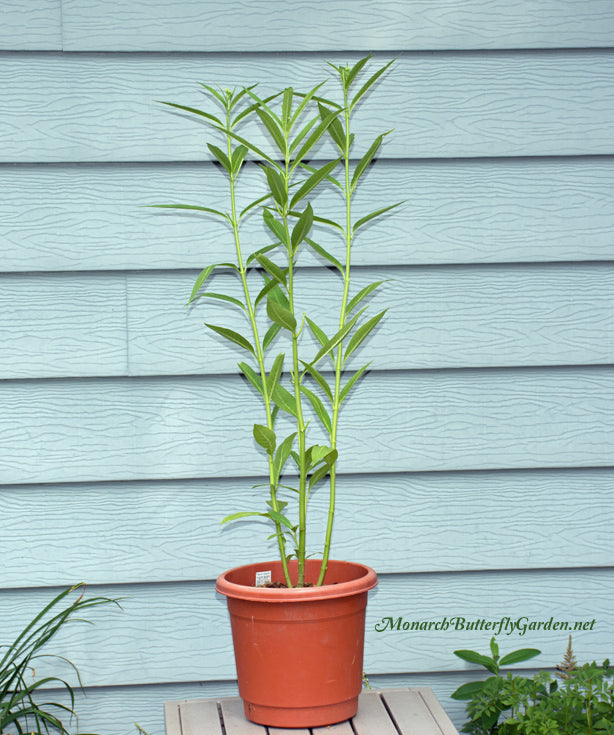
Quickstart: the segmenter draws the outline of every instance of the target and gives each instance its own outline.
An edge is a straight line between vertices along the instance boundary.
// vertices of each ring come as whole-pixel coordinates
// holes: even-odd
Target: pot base
[[[355,716],[358,705],[358,696],[345,702],[319,706],[307,707],[294,707],[288,708],[260,705],[244,701],[244,709],[247,719],[257,724],[266,725],[273,727],[286,728],[297,727],[296,723],[300,722],[302,728],[323,727],[347,720]]]

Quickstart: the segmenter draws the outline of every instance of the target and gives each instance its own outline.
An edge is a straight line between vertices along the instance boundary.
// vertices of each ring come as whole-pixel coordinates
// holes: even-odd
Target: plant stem
[[[247,273],[241,250],[239,230],[239,221],[237,217],[235,182],[239,171],[230,174],[231,219],[238,266],[247,308],[253,334],[257,360],[261,379],[267,426],[272,432],[274,428],[274,422],[262,346],[259,335],[255,313],[247,281]],[[292,586],[288,568],[284,537],[280,523],[275,520],[275,533],[278,545],[284,578],[288,587]],[[273,455],[268,453],[270,496],[273,510],[279,512],[277,497],[277,479],[275,475]],[[226,110],[226,131],[228,158],[232,160],[232,143],[230,113],[230,108]]]
[[[352,240],[351,213],[350,154],[350,113],[348,105],[348,87],[343,77],[344,95],[345,142],[343,155],[345,182],[344,190],[346,215],[345,237],[346,243],[346,253],[344,273],[344,287],[339,322],[340,329],[345,325],[347,317],[347,305],[349,296]],[[336,464],[330,468],[329,487],[329,507],[322,562],[318,579],[317,585],[322,585],[325,578],[330,551],[336,500]],[[335,378],[332,410],[330,440],[331,449],[336,449],[337,441],[338,422],[340,407],[341,376],[343,364],[343,341],[337,347],[335,358]]]

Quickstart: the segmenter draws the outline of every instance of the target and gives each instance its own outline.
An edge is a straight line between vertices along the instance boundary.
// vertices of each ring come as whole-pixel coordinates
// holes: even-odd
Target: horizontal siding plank
[[[354,211],[356,218],[401,198],[407,203],[358,237],[353,259],[357,265],[602,260],[614,259],[611,234],[614,229],[614,157],[557,159],[502,159],[439,161],[379,161],[364,179],[355,196]],[[0,166],[0,186],[4,193],[0,208],[4,271],[49,271],[200,268],[209,262],[225,261],[234,249],[230,234],[213,218],[142,208],[153,203],[180,202],[226,208],[226,188],[218,171],[209,164],[143,164],[131,166],[59,165]],[[246,167],[240,180],[245,197],[257,196],[261,185],[251,165]],[[243,235],[248,243],[263,235],[259,216],[247,219]],[[322,215],[334,216],[339,203],[323,193],[317,198]],[[342,245],[329,241],[329,248],[341,256]],[[306,266],[317,263],[308,253],[302,261]]]
[[[574,633],[574,648],[589,660],[605,658],[614,635],[614,624],[611,619],[613,570],[594,570],[527,572],[489,572],[433,575],[427,574],[381,576],[379,586],[370,594],[366,621],[365,670],[371,674],[414,672],[463,671],[474,667],[462,665],[451,652],[459,648],[484,649],[494,630],[466,630],[467,622],[485,620],[494,623],[506,617],[546,623],[550,618],[571,624],[589,622],[587,629]],[[122,598],[122,610],[108,608],[90,613],[95,626],[75,624],[54,636],[53,651],[60,652],[78,665],[86,686],[112,686],[170,682],[235,679],[235,671],[229,622],[224,597],[215,594],[212,581],[203,583],[88,588],[89,592]],[[13,590],[0,595],[0,617],[9,640],[52,594],[48,591]],[[548,664],[559,660],[570,633],[563,630],[529,630],[499,637],[507,646],[539,648]],[[374,630],[386,616],[409,622],[432,622],[431,631]],[[41,661],[36,673],[43,677],[51,665],[55,674],[74,680],[73,672],[58,661],[49,664]],[[450,626],[446,631],[432,627],[446,618]]]
[[[614,469],[593,469],[409,474],[346,476],[339,477],[333,555],[337,559],[360,559],[382,573],[614,566]],[[268,526],[245,522],[220,526],[221,517],[234,511],[264,509],[264,490],[253,490],[254,480],[233,480],[34,486],[4,486],[0,495],[0,514],[13,542],[3,551],[2,587],[69,586],[75,577],[93,584],[122,584],[215,579],[223,568],[252,562],[255,548],[261,558],[277,556],[273,541],[266,541]],[[310,499],[308,544],[311,551],[322,549],[326,496],[324,488]]]
[[[373,281],[388,280],[370,305],[373,314],[384,305],[390,309],[371,340],[349,365],[355,369],[372,360],[377,369],[438,368],[612,363],[611,335],[614,330],[614,270],[606,265],[558,264],[554,266],[496,267],[468,267],[354,270],[354,293]],[[133,374],[168,373],[236,372],[237,354],[201,323],[224,324],[245,333],[247,328],[242,314],[230,313],[216,304],[200,302],[190,311],[184,305],[197,273],[154,277],[129,277],[130,370]],[[341,281],[331,272],[308,271],[303,278],[304,297],[299,303],[299,312],[304,309],[329,334],[336,333]],[[216,276],[210,288],[238,296],[236,278]],[[322,294],[338,294],[322,301]],[[261,286],[257,278],[254,293]]]
[[[610,368],[595,368],[428,371],[412,373],[375,373],[360,383],[346,406],[339,438],[341,473],[591,466],[610,466],[614,447],[613,412],[614,373]],[[260,473],[263,461],[253,442],[250,417],[257,421],[262,414],[255,397],[239,379],[186,377],[170,379],[124,379],[28,381],[0,382],[0,400],[3,407],[0,432],[6,450],[0,458],[0,480],[3,484],[206,477],[252,477]],[[324,441],[313,420],[312,442]],[[293,430],[280,416],[278,434]]]
[[[369,361],[384,370],[439,368],[592,364],[609,364],[612,360],[611,335],[614,329],[614,265],[574,263],[524,266],[463,266],[354,270],[354,293],[373,281],[388,280],[370,305],[373,312],[385,304],[390,310],[381,325],[348,368],[356,368]],[[246,332],[243,315],[202,301],[189,310],[184,307],[198,271],[170,273],[20,275],[0,276],[0,329],[11,348],[0,352],[0,378],[142,375],[235,374],[238,354],[202,325],[205,320]],[[320,293],[341,294],[338,277],[322,268],[302,272],[303,297],[296,308],[305,309],[329,335],[337,329],[334,305],[338,299],[322,303]],[[218,275],[210,288],[241,297],[238,282],[231,275]],[[260,277],[253,274],[254,294],[260,289]]]
[[[0,0],[0,13],[2,20],[0,27],[0,50],[13,50],[17,51],[34,50],[60,50],[62,46],[62,0]]]
[[[381,85],[356,114],[356,133],[369,139],[384,129],[395,128],[395,134],[386,141],[383,155],[394,158],[425,158],[613,154],[611,125],[614,96],[611,80],[614,69],[614,53],[607,51],[554,51],[539,52],[415,54],[401,57]],[[210,155],[203,144],[203,126],[163,108],[154,100],[165,100],[198,106],[203,103],[198,84],[202,81],[229,88],[260,81],[263,93],[291,84],[298,89],[307,88],[328,75],[321,60],[312,56],[200,55],[35,55],[27,53],[0,58],[0,79],[4,90],[6,111],[0,126],[1,160],[8,162],[188,160],[204,160]],[[345,62],[346,58],[332,53],[329,60]]]
[[[431,0],[427,3],[398,0],[337,0],[333,3],[317,0],[287,3],[282,0],[253,1],[233,0],[220,4],[211,0],[181,0],[170,5],[162,0],[148,0],[127,4],[119,0],[63,0],[63,13],[66,50],[141,51],[145,50],[204,51],[320,51],[334,49],[352,50],[514,48],[587,46],[608,46],[614,37],[614,13],[608,0],[550,0],[510,5],[503,0],[470,0],[459,4],[451,0]]]
[[[127,370],[126,327],[126,291],[125,278],[98,276],[83,278],[44,275],[34,277],[0,276],[0,332],[6,345],[0,354],[0,378],[62,377],[67,376],[125,375]]]

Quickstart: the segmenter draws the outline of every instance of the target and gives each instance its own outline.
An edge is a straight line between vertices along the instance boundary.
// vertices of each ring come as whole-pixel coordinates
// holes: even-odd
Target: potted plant
[[[355,715],[361,684],[365,610],[368,590],[378,584],[374,571],[364,565],[329,559],[335,504],[340,408],[369,365],[355,366],[349,359],[377,326],[386,311],[368,317],[366,300],[383,282],[374,282],[353,293],[351,281],[351,248],[365,226],[398,204],[388,206],[356,219],[351,213],[355,190],[373,162],[387,133],[379,134],[368,146],[358,145],[350,128],[355,108],[392,62],[364,78],[369,56],[350,66],[331,66],[343,92],[338,103],[322,96],[322,83],[302,94],[289,87],[263,99],[252,86],[233,91],[202,85],[212,107],[204,110],[170,102],[163,103],[198,116],[220,137],[207,145],[228,181],[228,211],[193,204],[165,204],[160,207],[198,211],[225,221],[234,238],[234,259],[205,267],[196,280],[189,301],[212,299],[243,317],[246,330],[207,322],[208,328],[243,351],[248,359],[237,365],[262,402],[262,417],[253,426],[253,438],[262,451],[268,472],[265,508],[239,511],[224,518],[223,523],[254,516],[271,522],[280,559],[228,570],[217,579],[216,589],[228,598],[240,691],[248,718],[261,724],[285,727],[328,725]],[[338,294],[327,289],[318,296],[328,309],[339,308],[333,333],[300,307],[300,275],[297,258],[308,248],[338,274]],[[309,558],[307,547],[308,496],[327,481],[330,496],[321,560]],[[258,160],[266,190],[262,196],[240,203],[242,175],[247,157]],[[321,215],[313,199],[323,187],[333,191],[339,199],[339,219]],[[245,246],[244,222],[253,215],[262,217],[264,238]],[[221,269],[236,276],[236,291],[210,290],[210,284]],[[325,139],[333,144],[336,153],[324,163],[310,164]],[[338,258],[325,245],[331,238],[343,242],[344,257]],[[266,139],[264,145],[242,130],[255,122]],[[297,511],[291,515],[290,501],[295,501]]]

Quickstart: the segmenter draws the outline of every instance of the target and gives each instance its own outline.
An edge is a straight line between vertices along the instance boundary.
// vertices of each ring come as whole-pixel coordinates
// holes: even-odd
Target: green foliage
[[[504,677],[500,672],[500,667],[525,661],[539,654],[536,649],[521,649],[500,658],[495,638],[491,642],[491,657],[473,651],[463,650],[454,652],[460,659],[481,665],[495,675],[486,679],[462,685],[450,697],[459,700],[466,700],[469,720],[462,728],[462,732],[477,735],[614,735],[614,669],[607,660],[600,666],[593,662],[577,667],[569,646],[562,666],[556,667],[564,672],[564,680],[561,686],[548,671],[540,671],[530,678],[508,672]]]
[[[224,212],[200,205],[170,204],[157,206],[195,211],[224,220],[234,234],[234,261],[206,266],[196,280],[188,302],[212,299],[236,313],[245,313],[245,330],[206,322],[211,331],[247,354],[252,363],[240,362],[239,369],[262,400],[263,416],[253,427],[253,438],[268,462],[268,495],[264,511],[240,511],[227,516],[223,522],[254,516],[272,521],[288,586],[292,585],[286,563],[294,555],[298,560],[297,586],[303,586],[307,544],[307,500],[317,484],[329,479],[329,505],[319,584],[323,583],[330,550],[335,501],[338,422],[341,405],[369,365],[355,366],[348,360],[374,331],[386,312],[369,317],[355,308],[384,282],[376,282],[351,295],[351,252],[358,229],[399,205],[392,204],[355,220],[351,209],[353,194],[371,167],[390,130],[363,144],[364,153],[357,152],[351,126],[353,109],[393,62],[362,78],[370,58],[366,57],[353,66],[331,66],[340,87],[339,103],[320,95],[323,81],[304,93],[288,87],[263,99],[252,86],[236,91],[202,85],[210,105],[206,111],[173,103],[163,103],[199,117],[218,137],[207,145],[228,183],[228,210]],[[338,307],[337,325],[332,335],[298,307],[298,254],[307,247],[339,274],[338,290],[328,288],[319,297],[328,309]],[[256,158],[267,193],[239,208],[242,176],[247,157]],[[338,194],[338,218],[324,217],[316,211],[315,196],[324,187]],[[241,295],[203,289],[221,270],[235,274]],[[264,236],[250,246],[243,241],[244,218],[261,213]],[[247,122],[257,123],[267,145],[247,139],[240,128]],[[336,154],[322,162],[321,142],[332,139]],[[346,258],[341,260],[329,251],[328,241],[342,243]],[[298,519],[289,520],[286,497],[298,502]],[[314,429],[326,438],[326,444],[309,438],[310,413]],[[249,270],[259,272],[263,285],[255,289]],[[281,370],[287,353],[287,370]]]
[[[26,733],[33,735],[45,733],[58,733],[68,735],[69,731],[61,718],[74,716],[74,690],[65,680],[51,676],[35,679],[35,668],[38,660],[49,655],[40,652],[58,630],[68,623],[76,621],[89,622],[80,616],[90,608],[117,601],[101,597],[84,598],[85,585],[77,585],[59,594],[25,627],[12,644],[0,646],[0,732],[4,733],[7,728],[19,734]],[[40,698],[45,696],[45,689],[50,687],[60,688],[69,695],[70,706],[48,701],[41,703]],[[69,604],[67,598],[80,588],[82,593]],[[56,657],[62,661],[70,664],[80,681],[78,672],[75,666],[62,657]]]

